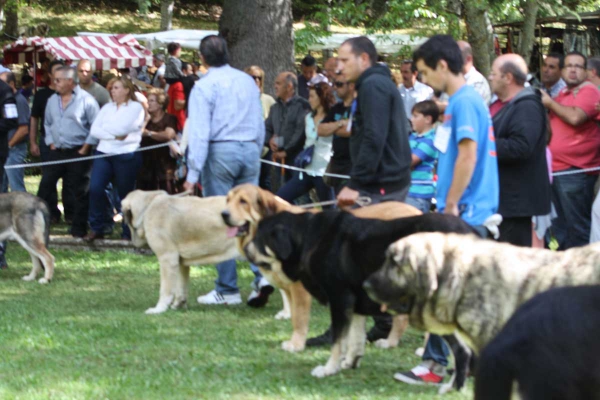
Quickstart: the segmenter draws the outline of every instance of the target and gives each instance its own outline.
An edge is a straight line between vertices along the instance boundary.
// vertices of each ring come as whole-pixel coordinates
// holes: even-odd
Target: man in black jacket
[[[0,186],[2,185],[2,181],[4,178],[4,167],[8,154],[8,132],[18,127],[18,113],[14,94],[10,86],[2,80],[0,80]],[[5,258],[5,248],[0,244],[0,269],[8,267]],[[0,72],[11,72],[7,68],[1,67]]]
[[[489,78],[492,91],[499,98],[490,107],[495,133],[499,175],[500,199],[498,213],[504,217],[500,227],[500,241],[522,246],[532,247],[532,216],[540,216],[549,214],[551,193],[546,156],[547,130],[547,118],[539,90],[524,86],[527,76],[527,66],[522,57],[516,54],[508,54],[498,57],[493,63]]]
[[[404,201],[408,193],[411,181],[410,173],[411,153],[408,137],[409,131],[408,121],[401,96],[391,77],[390,69],[377,63],[377,52],[373,43],[365,36],[347,39],[341,46],[338,53],[338,66],[341,74],[347,82],[355,83],[357,97],[351,106],[350,121],[347,126],[350,131],[350,156],[352,163],[349,182],[339,193],[337,198],[339,207],[352,207],[360,195],[370,197],[372,204],[387,201]],[[375,325],[367,334],[367,339],[372,342],[387,337],[391,328],[391,315],[374,317]],[[330,343],[330,330],[323,334],[307,341],[307,346],[323,345]]]
[[[408,121],[399,91],[391,79],[390,69],[377,63],[377,54],[374,44],[367,38],[363,36],[349,39],[343,43],[339,50],[338,59],[339,70],[349,83],[354,81],[358,95],[352,107],[352,118],[350,142],[350,153],[353,164],[348,185],[338,194],[338,202],[341,207],[352,206],[359,196],[369,196],[374,203],[393,200],[404,201],[408,192],[411,180],[410,175],[411,153],[408,139],[409,133]]]

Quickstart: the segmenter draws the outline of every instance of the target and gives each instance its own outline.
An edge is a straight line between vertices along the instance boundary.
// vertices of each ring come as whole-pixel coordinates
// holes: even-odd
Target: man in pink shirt
[[[550,112],[550,122],[552,130],[552,138],[549,146],[553,156],[552,167],[553,173],[565,171],[575,172],[568,175],[555,176],[552,187],[552,197],[558,216],[553,222],[552,232],[558,241],[561,250],[584,245],[589,243],[592,204],[594,199],[594,186],[598,172],[582,173],[578,170],[600,166],[600,129],[597,123],[598,113],[595,106],[600,100],[600,92],[596,86],[586,80],[587,58],[580,53],[571,51],[565,58],[562,76],[567,85],[554,99],[543,92],[542,101],[544,105]]]

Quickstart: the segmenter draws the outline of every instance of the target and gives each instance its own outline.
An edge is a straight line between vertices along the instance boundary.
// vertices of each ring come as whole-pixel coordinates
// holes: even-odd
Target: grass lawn
[[[7,258],[10,268],[0,272],[0,399],[196,399],[200,398],[255,399],[383,399],[438,399],[436,388],[408,386],[392,380],[393,372],[411,368],[419,362],[413,351],[422,344],[422,333],[409,329],[399,348],[390,350],[377,349],[369,345],[360,368],[321,380],[309,376],[313,367],[325,363],[329,355],[328,349],[310,349],[298,354],[289,354],[280,349],[280,343],[291,336],[290,321],[277,321],[272,317],[281,307],[281,297],[276,293],[265,309],[252,309],[246,306],[220,307],[199,306],[194,298],[213,289],[216,270],[211,266],[192,268],[188,310],[168,312],[157,316],[146,316],[143,312],[158,300],[159,278],[158,264],[155,257],[120,252],[106,253],[50,249],[56,258],[55,280],[49,285],[21,281],[21,277],[29,273],[32,264],[28,255],[17,243],[10,243]],[[329,318],[326,307],[314,304],[311,319],[310,335],[320,334],[328,326]],[[246,263],[238,263],[239,283],[244,300],[249,293],[253,276]],[[443,397],[448,400],[472,398],[472,381],[464,393],[452,393]],[[39,176],[26,177],[27,190],[31,193],[37,192]],[[52,228],[53,234],[66,233],[68,227],[60,225]]]
[[[383,350],[368,346],[361,367],[321,381],[310,376],[310,370],[328,359],[328,349],[310,349],[298,354],[290,354],[280,350],[280,343],[290,337],[291,329],[289,321],[276,321],[272,317],[281,307],[280,295],[274,295],[266,308],[257,310],[244,306],[222,307],[199,306],[194,298],[212,289],[217,270],[210,266],[192,268],[189,310],[172,311],[156,316],[145,316],[144,310],[156,304],[159,285],[158,264],[155,257],[121,253],[101,253],[51,250],[57,259],[55,279],[49,286],[20,280],[31,268],[29,255],[16,244],[10,243],[7,257],[10,268],[0,272],[0,399],[194,399],[203,398],[254,399],[332,399],[336,398],[367,399],[423,399],[438,398],[436,388],[412,387],[392,380],[393,372],[411,368],[419,361],[413,351],[422,344],[422,334],[410,329],[398,349]],[[328,325],[327,308],[314,304],[310,334],[320,334]],[[249,294],[252,275],[245,263],[239,263],[239,282],[244,298]],[[472,398],[471,381],[465,394],[452,393],[443,397],[448,400]]]

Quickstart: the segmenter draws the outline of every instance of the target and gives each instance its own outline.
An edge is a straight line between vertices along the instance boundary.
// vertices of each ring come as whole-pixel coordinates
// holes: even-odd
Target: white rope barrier
[[[123,154],[97,154],[99,155],[94,155],[62,160],[51,161],[34,163],[24,164],[20,164],[5,166],[4,169],[30,168],[35,167],[40,167],[70,163],[110,157],[117,156]],[[141,152],[169,146],[171,144],[168,142],[159,144],[145,147],[141,147],[133,152]]]
[[[99,155],[94,155],[62,160],[20,164],[5,166],[4,169],[14,169],[40,167],[84,161],[117,156],[122,154],[97,154]],[[329,173],[318,173],[314,171],[262,159],[261,158],[260,162],[274,166],[304,173],[314,176],[326,176],[334,178],[346,179],[350,179],[350,175],[345,175]],[[563,171],[552,173],[552,176],[563,176],[598,171],[600,170],[600,166],[591,168]],[[171,146],[170,142],[162,143],[145,147],[141,147],[133,152],[142,152],[164,147]],[[435,181],[427,180],[419,180],[411,182],[414,184],[431,184]]]

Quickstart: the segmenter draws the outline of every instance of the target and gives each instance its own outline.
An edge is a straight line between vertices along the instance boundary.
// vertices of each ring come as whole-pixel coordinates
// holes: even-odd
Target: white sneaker
[[[264,277],[259,280],[258,286],[253,282],[252,286],[254,290],[250,294],[247,300],[247,305],[253,307],[258,308],[263,307],[267,304],[269,296],[274,292],[274,288]]]
[[[215,290],[213,290],[205,295],[197,298],[198,303],[208,305],[232,305],[241,304],[242,301],[239,293],[234,294],[224,295],[219,293]]]

